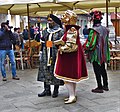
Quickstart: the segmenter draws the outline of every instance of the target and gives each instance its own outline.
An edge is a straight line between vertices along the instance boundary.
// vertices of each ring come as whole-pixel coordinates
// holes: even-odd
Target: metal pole
[[[108,28],[108,0],[106,0],[106,25]]]
[[[117,41],[117,7],[115,7],[115,45]]]
[[[30,38],[30,24],[29,11],[29,4],[27,4],[27,11],[28,23],[28,33],[29,43],[29,47],[31,47]]]

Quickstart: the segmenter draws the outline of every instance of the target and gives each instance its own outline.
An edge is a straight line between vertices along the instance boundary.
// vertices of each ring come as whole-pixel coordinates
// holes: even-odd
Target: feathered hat
[[[92,11],[90,14],[90,15],[92,18],[92,20],[99,20],[99,21],[103,19],[102,16],[102,15],[101,11],[95,10],[96,11]]]

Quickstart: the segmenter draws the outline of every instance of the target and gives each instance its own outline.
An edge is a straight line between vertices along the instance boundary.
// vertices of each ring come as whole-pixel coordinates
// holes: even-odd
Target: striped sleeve
[[[97,38],[97,32],[94,30],[90,30],[88,37],[88,38],[85,43],[84,48],[85,46],[85,50],[94,50],[96,46]]]

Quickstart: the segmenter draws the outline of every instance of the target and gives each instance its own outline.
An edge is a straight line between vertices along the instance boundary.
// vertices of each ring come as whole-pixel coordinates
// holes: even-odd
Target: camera
[[[8,21],[7,19],[6,24],[11,30],[13,27],[14,26],[9,26],[9,19]]]
[[[6,24],[10,30],[11,28],[12,30],[13,26],[9,26],[9,20],[5,21],[7,22],[2,22],[1,24],[1,28],[4,28],[5,26]]]

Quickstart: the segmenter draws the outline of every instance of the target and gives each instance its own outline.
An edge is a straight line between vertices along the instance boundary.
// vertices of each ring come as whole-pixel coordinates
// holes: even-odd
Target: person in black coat
[[[38,94],[38,97],[49,96],[51,96],[51,89],[50,85],[54,85],[54,89],[52,97],[54,98],[58,96],[58,93],[59,85],[64,85],[64,82],[63,81],[58,79],[55,77],[54,76],[54,67],[56,59],[57,49],[58,48],[54,45],[50,45],[56,40],[59,40],[62,36],[64,33],[64,32],[62,28],[61,29],[59,25],[54,22],[50,16],[48,16],[48,27],[44,30],[43,31],[43,36],[41,38],[42,48],[40,52],[40,64],[39,69],[38,76],[37,80],[40,81],[44,82],[44,90],[43,92]]]
[[[88,38],[89,31],[87,27],[87,25],[85,25],[85,28],[83,30],[83,34],[85,39]]]
[[[3,81],[7,81],[7,78],[5,68],[5,62],[6,56],[7,54],[9,58],[11,63],[12,74],[12,78],[16,80],[19,80],[19,77],[17,77],[16,72],[16,66],[15,61],[14,52],[12,48],[12,45],[15,44],[16,44],[16,39],[7,23],[6,22],[2,22],[4,23],[1,23],[0,36],[0,69],[2,74],[3,80]]]

